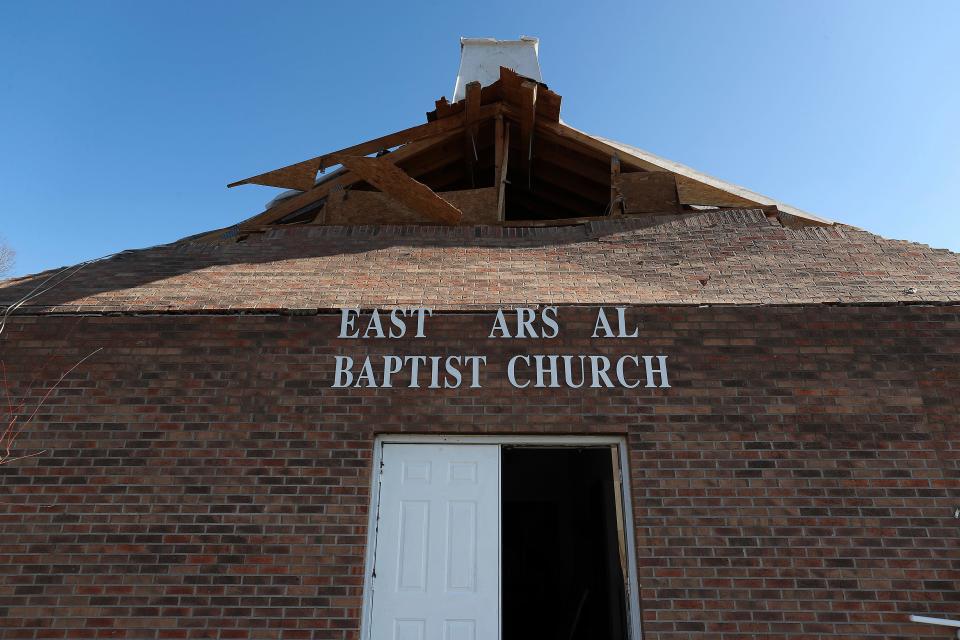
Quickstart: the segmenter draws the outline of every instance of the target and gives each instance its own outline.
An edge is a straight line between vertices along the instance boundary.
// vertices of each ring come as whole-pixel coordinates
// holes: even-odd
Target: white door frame
[[[361,620],[361,640],[370,640],[373,591],[371,581],[376,555],[377,529],[380,494],[380,470],[383,444],[490,444],[553,447],[563,446],[578,447],[595,447],[616,446],[619,454],[624,525],[626,546],[629,590],[627,597],[628,636],[630,640],[642,640],[640,620],[639,587],[636,569],[635,544],[635,527],[632,512],[631,487],[626,436],[578,435],[475,435],[390,434],[376,436],[371,471],[370,509],[368,525]]]

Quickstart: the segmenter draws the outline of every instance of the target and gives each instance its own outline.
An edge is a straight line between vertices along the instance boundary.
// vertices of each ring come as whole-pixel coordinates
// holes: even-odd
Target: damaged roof
[[[358,226],[291,225],[252,235],[243,241],[212,244],[195,240],[124,253],[74,270],[67,279],[18,309],[28,313],[95,313],[288,311],[423,305],[439,310],[490,309],[498,306],[552,304],[712,305],[841,303],[960,302],[960,255],[910,242],[890,240],[844,225],[791,228],[760,209],[693,212],[684,216],[613,218],[563,226],[515,227],[487,226],[364,225]],[[10,306],[55,272],[0,283],[0,304]]]
[[[960,255],[914,243],[890,240],[808,213],[637,148],[586,134],[560,120],[561,96],[540,82],[536,39],[508,42],[466,39],[454,103],[439,98],[423,124],[235,182],[292,189],[237,225],[193,236],[172,244],[124,252],[106,259],[0,283],[0,304],[10,313],[292,312],[350,307],[428,306],[438,310],[486,309],[512,305],[565,304],[693,305],[960,303]],[[521,61],[533,78],[492,63],[491,56]]]
[[[234,182],[229,187],[252,184],[289,189],[268,202],[266,209],[230,228],[212,232],[206,239],[216,241],[262,232],[272,226],[295,223],[324,224],[483,224],[512,226],[533,221],[681,213],[698,210],[759,207],[790,217],[796,225],[832,225],[828,220],[634,147],[587,134],[560,119],[562,98],[539,79],[535,39],[512,41],[465,39],[453,104],[440,97],[425,123]],[[498,59],[537,76],[528,77],[507,66],[493,66]],[[359,193],[350,204],[348,196]]]

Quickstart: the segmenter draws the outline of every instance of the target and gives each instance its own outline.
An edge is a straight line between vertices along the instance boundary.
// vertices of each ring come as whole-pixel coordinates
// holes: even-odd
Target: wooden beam
[[[561,100],[561,96],[541,85],[541,89],[538,91],[537,110],[538,116],[542,119],[549,121],[555,122],[559,121]]]
[[[360,176],[341,169],[339,173],[309,191],[293,196],[282,201],[267,210],[240,223],[240,231],[249,231],[271,223],[282,218],[291,213],[308,206],[324,198],[335,188],[346,188],[364,179]],[[387,158],[392,162],[398,163],[411,158],[422,153],[428,153],[434,148],[444,144],[458,134],[453,133],[443,137],[438,140],[425,140],[405,146],[382,157]]]
[[[456,224],[461,222],[463,218],[462,212],[434,192],[428,187],[412,178],[399,168],[389,158],[370,158],[362,156],[336,156],[337,161],[381,191],[405,206],[433,220],[448,224]]]
[[[510,132],[509,123],[503,122],[503,118],[498,118],[498,128],[502,128],[502,141],[498,135],[497,141],[496,158],[497,175],[495,184],[498,190],[497,220],[501,222],[505,220],[505,194],[507,181],[509,154],[509,138]]]
[[[402,145],[462,130],[465,122],[459,118],[446,118],[413,127],[291,165],[229,184],[228,188],[244,184],[256,184],[307,191],[313,188],[315,177],[318,172],[335,163],[332,157],[340,155],[361,156]],[[503,110],[498,103],[478,108],[475,115],[475,122],[494,117]]]
[[[620,175],[620,162],[617,154],[612,154],[610,160],[610,196],[609,211],[610,215],[619,215],[623,213],[622,198],[619,193],[618,186],[618,179]]]
[[[498,116],[495,120],[494,141],[494,171],[493,178],[494,186],[498,186],[498,181],[500,177],[500,170],[503,158],[502,158],[504,147],[503,141],[504,133],[504,122],[502,116]]]
[[[465,85],[464,112],[465,142],[464,153],[467,173],[472,187],[476,188],[474,172],[475,164],[478,158],[477,149],[477,140],[479,129],[477,125],[477,117],[481,104],[481,84],[476,80]]]
[[[521,166],[528,171],[528,185],[530,181],[530,165],[533,155],[533,138],[536,119],[537,82],[525,81],[520,84],[520,96],[521,100],[520,111],[520,139],[523,146],[523,152],[521,156]]]

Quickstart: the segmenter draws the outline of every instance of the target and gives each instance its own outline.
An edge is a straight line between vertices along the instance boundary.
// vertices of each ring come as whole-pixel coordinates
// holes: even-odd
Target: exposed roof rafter
[[[627,197],[616,186],[619,176],[637,172],[671,173],[677,196],[675,203],[658,180],[637,180],[631,191],[634,202],[620,202],[620,211],[635,215],[659,206],[682,210],[683,206],[762,207],[770,211],[781,211],[816,225],[832,222],[638,149],[585,133],[559,120],[561,97],[543,84],[501,66],[499,80],[483,87],[477,82],[467,83],[464,100],[451,104],[444,97],[437,101],[426,123],[229,184],[258,184],[302,191],[274,201],[267,210],[240,224],[241,231],[253,231],[322,203],[330,192],[366,182],[431,221],[454,225],[463,219],[460,211],[437,194],[436,190],[455,190],[493,185],[498,193],[497,220],[505,224],[504,197],[508,192],[508,156],[514,155],[509,177],[516,183],[524,171],[522,182],[510,186],[508,201],[515,196],[522,210],[535,205],[531,198],[543,198],[545,204],[534,207],[549,212],[550,203],[565,209],[590,208],[602,199],[610,211],[615,200]],[[326,180],[316,181],[317,173],[338,163],[344,166]],[[395,149],[379,160],[365,156]],[[508,141],[511,125],[515,134],[512,146]],[[545,193],[545,185],[557,193]]]
[[[227,187],[233,187],[245,184],[255,184],[306,191],[315,187],[315,177],[318,172],[337,163],[333,158],[340,155],[363,156],[380,151],[458,131],[464,128],[464,119],[449,118],[426,123],[342,149],[324,154],[301,162],[231,183]],[[476,122],[495,116],[499,109],[495,104],[477,109]]]

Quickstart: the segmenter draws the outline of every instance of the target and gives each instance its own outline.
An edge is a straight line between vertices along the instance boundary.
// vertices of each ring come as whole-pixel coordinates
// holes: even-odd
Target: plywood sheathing
[[[336,156],[338,161],[350,171],[360,176],[366,181],[398,202],[433,221],[449,224],[459,224],[463,218],[462,212],[439,196],[427,186],[411,177],[398,167],[388,158],[376,158],[345,156]]]
[[[669,172],[637,172],[617,175],[614,180],[615,189],[621,199],[624,213],[629,214],[652,213],[675,213],[681,211],[677,190],[677,179],[675,175]]]
[[[594,136],[564,125],[586,139],[594,140],[622,153],[621,158],[629,157],[646,162],[650,171],[669,171],[697,183],[716,188],[721,192],[742,198],[746,202],[757,203],[765,207],[776,207],[780,212],[805,221],[797,224],[808,224],[814,226],[834,225],[833,221],[813,214],[742,187],[705,174],[683,164],[663,158],[637,147]]]
[[[399,225],[414,224],[424,225],[424,215],[411,209],[385,193],[370,191],[343,191],[330,195],[321,213],[312,224],[341,225],[393,224]],[[462,212],[461,224],[496,224],[497,190],[493,187],[443,192],[436,194]]]
[[[718,206],[719,207],[755,207],[761,204],[753,200],[734,194],[682,175],[676,175],[676,187],[681,204]]]

